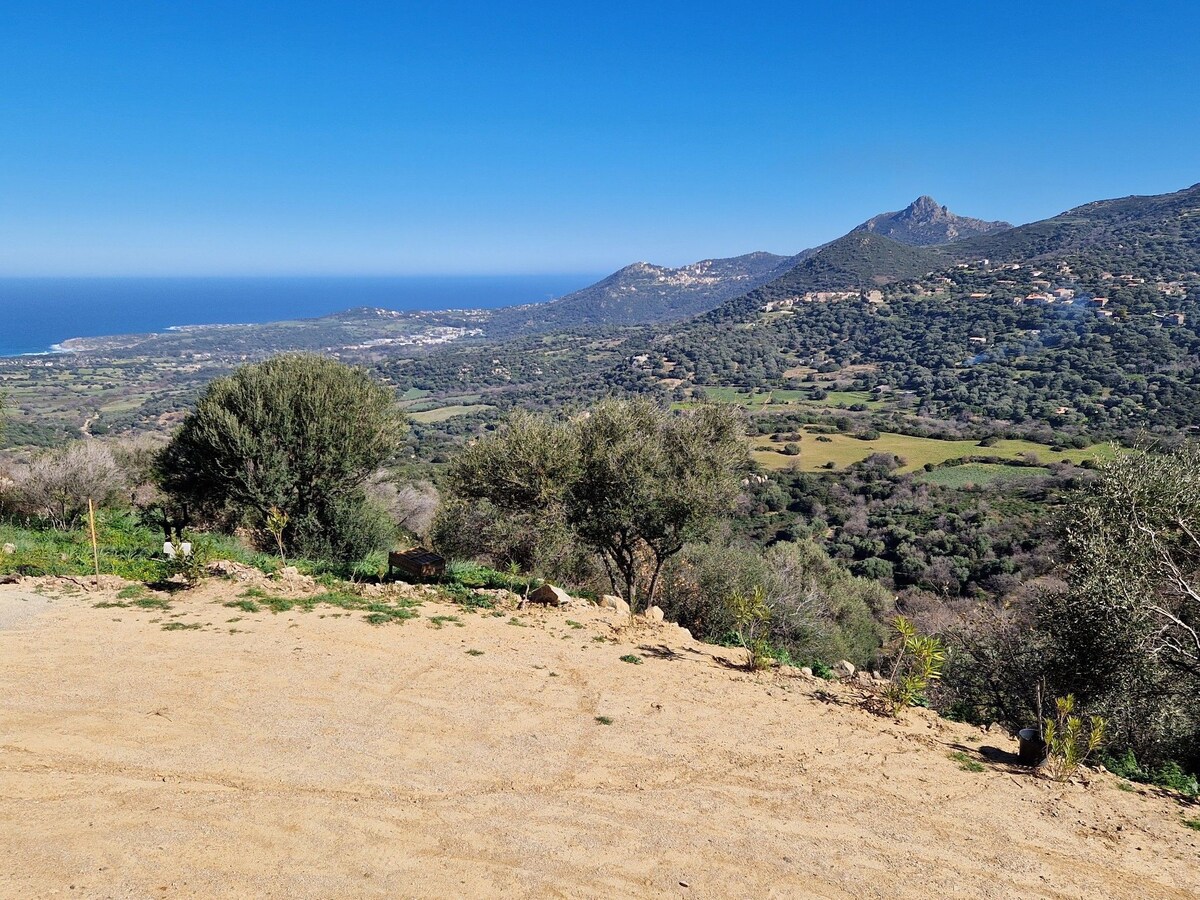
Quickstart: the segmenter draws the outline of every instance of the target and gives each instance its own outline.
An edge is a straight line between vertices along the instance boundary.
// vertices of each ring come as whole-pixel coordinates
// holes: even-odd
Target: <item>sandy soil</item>
[[[478,614],[427,601],[418,620],[378,627],[338,610],[246,614],[220,605],[238,590],[217,582],[174,599],[171,611],[94,607],[112,594],[79,592],[39,605],[37,616],[0,616],[0,895],[7,897],[444,897],[448,896],[923,897],[1194,897],[1200,894],[1200,836],[1180,823],[1200,813],[1148,790],[1123,791],[1114,777],[1094,774],[1088,784],[1060,785],[1034,779],[1008,761],[1016,746],[1004,736],[943,722],[916,711],[899,724],[864,711],[857,691],[783,672],[755,677],[728,667],[728,652],[693,642],[671,625],[616,632],[617,614],[594,608]],[[0,589],[0,610],[29,601],[25,586]],[[984,762],[983,773],[966,772],[949,755],[958,750]],[[169,621],[206,627],[165,631]],[[619,661],[630,652],[645,660],[640,666]]]

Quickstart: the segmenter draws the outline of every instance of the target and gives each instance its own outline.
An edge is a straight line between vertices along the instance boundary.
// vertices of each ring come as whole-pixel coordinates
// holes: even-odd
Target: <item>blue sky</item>
[[[962,214],[1029,222],[1092,199],[1179,189],[1200,180],[1200,76],[1194,53],[1200,10],[1192,3],[610,3],[602,4],[129,2],[4,3],[0,22],[0,274],[479,273],[605,271],[640,258],[670,264],[761,249],[788,254],[837,236],[867,217],[929,193]]]

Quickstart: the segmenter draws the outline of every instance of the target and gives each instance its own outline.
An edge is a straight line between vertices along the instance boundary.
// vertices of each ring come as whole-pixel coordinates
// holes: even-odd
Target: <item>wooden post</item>
[[[95,512],[93,500],[89,496],[88,505],[90,534],[93,552],[96,582],[97,587],[99,583],[100,569],[98,555],[98,546],[95,521]]]

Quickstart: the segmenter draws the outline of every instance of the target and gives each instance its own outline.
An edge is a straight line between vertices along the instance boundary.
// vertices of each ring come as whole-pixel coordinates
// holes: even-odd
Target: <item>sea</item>
[[[477,276],[92,278],[0,278],[0,357],[53,352],[56,345],[70,338],[156,332],[183,325],[259,323],[320,316],[362,306],[404,311],[493,308],[547,301],[595,283],[601,274],[561,274]]]

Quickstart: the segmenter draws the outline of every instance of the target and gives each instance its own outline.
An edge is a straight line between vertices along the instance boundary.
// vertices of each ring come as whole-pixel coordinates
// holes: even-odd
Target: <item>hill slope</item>
[[[713,308],[770,280],[790,258],[763,252],[756,252],[732,258],[705,260],[678,268],[659,266],[644,262],[631,264],[593,285],[547,303],[497,310],[488,327],[489,335],[500,336],[521,332],[543,332],[564,328],[647,323],[682,319]]]
[[[622,627],[618,615],[589,606],[563,611],[506,610],[497,617],[427,600],[404,625],[377,627],[324,612],[232,610],[238,587],[217,582],[171,596],[167,631],[158,611],[120,606],[111,592],[57,597],[50,609],[0,631],[5,732],[0,758],[0,856],[1,896],[406,897],[420,896],[723,897],[732,893],[759,896],[843,897],[1016,896],[1183,898],[1200,892],[1200,834],[1182,827],[1179,804],[1151,793],[1121,791],[1114,776],[1087,773],[1088,785],[1041,782],[1013,763],[1011,739],[913,711],[898,723],[860,708],[860,692],[788,671],[754,677],[731,668],[738,651],[695,643],[673,626]],[[23,603],[13,590],[0,587],[0,606]]]

